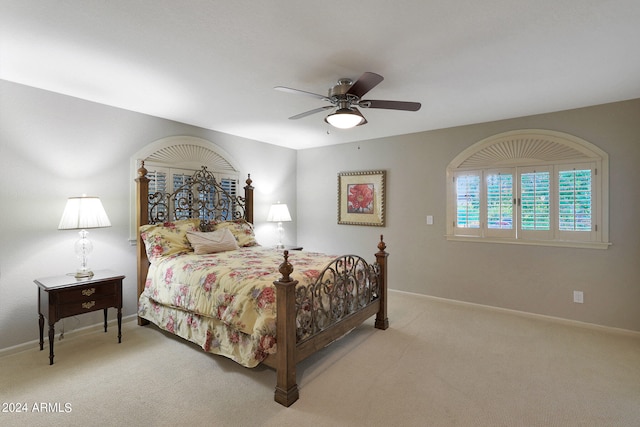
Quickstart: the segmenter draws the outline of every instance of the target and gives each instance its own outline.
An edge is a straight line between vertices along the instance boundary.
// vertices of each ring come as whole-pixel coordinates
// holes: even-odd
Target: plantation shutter
[[[232,202],[234,200],[237,194],[237,189],[238,181],[235,179],[224,177],[220,179],[220,184],[223,189],[226,193],[224,196],[226,199],[227,195],[232,198]],[[229,220],[233,219],[234,213],[236,210],[235,202],[229,205],[230,209],[229,211],[224,211],[220,213],[225,220]]]
[[[541,167],[539,168],[524,168],[520,173],[519,220],[520,228],[523,237],[535,239],[549,239],[553,236],[551,225],[551,202],[550,198],[551,180],[551,171],[549,167]]]
[[[562,231],[591,231],[591,170],[569,170],[569,171],[559,171],[559,229]]]
[[[480,220],[481,174],[478,172],[463,172],[455,175],[456,203],[456,218],[454,226],[458,231],[458,234],[469,235],[480,235]]]
[[[595,170],[595,164],[578,164],[576,165],[563,165],[558,172],[558,233],[560,238],[571,238],[575,240],[591,240],[595,238],[597,220],[594,210],[594,194],[593,185]]]
[[[501,237],[515,237],[514,216],[514,169],[504,169],[502,170],[489,170],[486,174],[486,209],[486,236]]]
[[[149,193],[152,194],[156,192],[162,192],[166,191],[167,187],[167,176],[166,172],[156,171],[148,171],[147,175],[146,175],[149,180]]]

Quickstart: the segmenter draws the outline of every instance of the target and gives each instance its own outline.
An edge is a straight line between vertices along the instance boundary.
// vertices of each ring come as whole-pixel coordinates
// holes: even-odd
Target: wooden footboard
[[[284,262],[280,267],[281,279],[275,282],[277,311],[277,352],[262,362],[276,370],[277,380],[274,399],[279,403],[288,407],[300,397],[296,379],[296,364],[344,335],[370,317],[376,314],[375,327],[383,330],[388,328],[387,307],[387,257],[386,246],[381,235],[375,264],[369,265],[360,257],[349,255],[337,258],[322,272],[314,285],[308,288],[296,288],[298,282],[290,277],[294,267],[288,261],[288,251],[284,252]]]

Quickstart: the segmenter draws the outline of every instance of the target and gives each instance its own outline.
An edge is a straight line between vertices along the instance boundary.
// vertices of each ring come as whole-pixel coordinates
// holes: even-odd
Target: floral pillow
[[[151,263],[163,257],[182,252],[192,251],[192,248],[187,238],[187,231],[198,231],[200,219],[186,219],[173,222],[166,222],[162,224],[156,224],[144,225],[140,227],[140,231],[141,237],[145,245],[147,257]]]
[[[238,219],[236,220],[226,221],[216,224],[216,230],[227,229],[233,234],[240,247],[257,246],[258,242],[256,241],[253,226],[252,224],[243,219]]]

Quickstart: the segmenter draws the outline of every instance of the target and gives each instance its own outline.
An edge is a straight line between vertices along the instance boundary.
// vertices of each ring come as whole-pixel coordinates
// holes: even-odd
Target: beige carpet
[[[154,327],[139,327],[133,322],[124,323],[122,344],[117,344],[114,325],[109,332],[69,335],[56,343],[55,365],[48,366],[48,348],[41,352],[37,348],[0,358],[0,426],[174,426],[178,425],[211,426],[640,426],[640,338],[636,335],[598,330],[395,292],[390,293],[390,330],[376,331],[370,321],[297,367],[301,399],[288,409],[273,402],[274,372],[268,368],[246,369],[225,358],[206,354],[198,348],[165,334]],[[7,413],[9,403],[27,404],[27,413]],[[33,412],[42,402],[50,412]]]

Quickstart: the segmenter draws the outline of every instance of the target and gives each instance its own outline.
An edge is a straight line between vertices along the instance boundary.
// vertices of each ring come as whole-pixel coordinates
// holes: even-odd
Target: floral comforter
[[[144,291],[139,300],[139,315],[166,330],[198,344],[206,351],[226,356],[247,367],[254,367],[270,354],[275,352],[276,340],[276,313],[274,281],[280,278],[279,267],[283,260],[282,252],[263,247],[244,247],[237,250],[205,255],[196,255],[192,253],[170,255],[154,262],[150,266]],[[290,254],[289,259],[294,268],[293,278],[303,285],[312,284],[321,272],[335,257],[327,255],[296,251]]]

